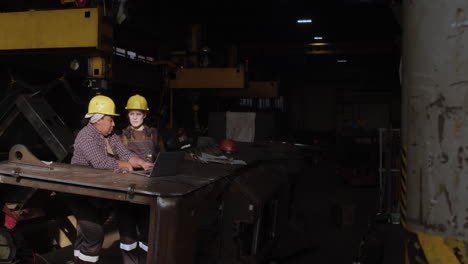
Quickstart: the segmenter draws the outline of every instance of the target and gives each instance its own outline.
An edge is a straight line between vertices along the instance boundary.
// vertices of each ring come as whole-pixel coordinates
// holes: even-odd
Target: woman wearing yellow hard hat
[[[132,96],[128,99],[126,107],[129,124],[122,132],[121,138],[123,143],[132,151],[140,157],[148,161],[153,161],[158,153],[165,150],[164,144],[158,134],[158,129],[145,125],[144,121],[149,110],[147,100],[142,96],[137,94]]]
[[[128,99],[126,107],[129,124],[122,132],[121,137],[122,142],[133,152],[141,158],[153,162],[157,154],[165,149],[163,142],[158,136],[157,128],[149,127],[143,123],[149,110],[147,100],[142,96],[137,94],[132,96]],[[148,248],[148,224],[149,216],[147,206],[131,204],[122,204],[119,208],[118,216],[120,220],[120,245],[124,264],[135,263],[142,264],[146,264],[146,255]]]
[[[112,99],[106,96],[98,95],[89,100],[88,111],[85,118],[89,121],[78,133],[74,143],[74,152],[71,160],[71,164],[89,166],[94,168],[114,170],[132,170],[136,168],[150,169],[154,164],[140,158],[125,147],[118,136],[112,133],[115,125],[113,117],[118,115],[115,111],[115,105]],[[102,210],[111,206],[109,202],[98,198],[84,197],[71,197],[70,204],[70,208],[77,219],[77,235],[74,247],[74,251],[75,263],[98,263],[104,237],[104,230],[100,215]]]

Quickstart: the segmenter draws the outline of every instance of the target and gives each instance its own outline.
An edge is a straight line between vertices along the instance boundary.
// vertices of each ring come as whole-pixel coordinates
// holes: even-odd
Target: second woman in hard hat
[[[142,96],[137,94],[129,97],[126,107],[129,124],[122,132],[121,137],[123,143],[133,152],[143,159],[150,161],[154,161],[158,153],[165,150],[163,142],[159,136],[157,129],[147,126],[144,121],[149,110],[147,100]],[[119,208],[120,236],[120,247],[122,251],[123,261],[124,264],[146,264],[146,254],[148,250],[148,222],[149,216],[147,207],[140,205],[122,203]]]
[[[147,100],[142,96],[137,94],[130,97],[125,108],[128,112],[129,126],[123,130],[121,135],[122,141],[128,148],[140,157],[148,161],[153,161],[155,158],[158,152],[165,150],[164,144],[159,136],[156,128],[148,127],[144,122],[145,119],[149,110]]]

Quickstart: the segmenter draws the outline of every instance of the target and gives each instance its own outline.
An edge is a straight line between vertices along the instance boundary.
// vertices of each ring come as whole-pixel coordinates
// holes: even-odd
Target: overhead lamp
[[[298,19],[297,22],[299,24],[308,24],[312,23],[312,19]]]
[[[316,36],[315,35],[314,40],[323,40],[323,37],[321,36]]]
[[[136,55],[137,56],[136,52],[131,51],[127,50],[127,54],[128,58],[133,59],[135,59]]]
[[[329,43],[309,43],[306,45],[313,46],[325,46],[331,44]]]
[[[338,58],[337,63],[347,63],[348,62],[347,59],[339,59]]]

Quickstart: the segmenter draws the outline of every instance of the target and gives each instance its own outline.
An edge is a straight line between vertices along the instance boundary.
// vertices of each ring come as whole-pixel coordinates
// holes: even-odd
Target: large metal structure
[[[10,125],[20,113],[22,113],[54,154],[58,161],[62,161],[70,154],[73,141],[72,131],[68,128],[54,110],[53,110],[43,97],[36,97],[34,98],[30,95],[26,95],[19,95],[15,101],[15,105],[4,114],[7,118],[4,120],[0,119],[0,137],[6,130],[11,129]]]
[[[414,231],[423,249],[429,263],[467,263],[466,241],[468,240],[468,162],[468,125],[466,121],[468,114],[468,84],[466,75],[468,70],[468,51],[466,44],[468,40],[467,25],[468,1],[404,1],[403,11],[404,15],[402,71],[403,99],[403,127],[402,131],[403,149],[407,151],[407,170],[403,172],[407,185],[403,187],[403,219],[409,230]],[[408,243],[409,253],[412,243]],[[414,261],[418,258],[409,258]]]
[[[216,263],[243,263],[247,260],[251,263],[260,263],[265,260],[279,234],[288,214],[289,174],[296,172],[300,167],[301,157],[293,145],[276,144],[252,145],[243,144],[240,148],[239,157],[247,161],[249,166],[217,164],[203,164],[193,161],[185,161],[180,171],[176,176],[151,178],[130,174],[120,174],[110,171],[61,163],[45,164],[40,161],[23,145],[15,145],[10,151],[8,161],[0,162],[0,182],[4,184],[78,195],[82,195],[148,205],[150,212],[149,247],[147,263],[207,263],[207,258]],[[203,227],[210,223],[211,236],[215,235],[215,240],[206,240],[206,234]],[[209,216],[209,208],[216,208],[213,218]],[[210,253],[203,256],[201,250]]]
[[[80,8],[78,9],[50,10],[38,11],[34,10],[26,12],[11,12],[3,13],[0,17],[0,50],[4,51],[37,51],[43,49],[83,49],[81,53],[86,49],[92,52],[112,52],[112,37],[113,33],[110,18],[105,18],[105,11],[101,8]]]

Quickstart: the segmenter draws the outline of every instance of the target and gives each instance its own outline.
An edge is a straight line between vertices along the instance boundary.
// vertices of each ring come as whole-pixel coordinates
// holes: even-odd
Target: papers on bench
[[[223,155],[219,156],[211,155],[203,152],[202,151],[201,156],[197,156],[197,159],[202,162],[208,163],[210,162],[226,164],[237,165],[247,165],[247,163],[245,161],[241,160],[234,160],[233,158],[229,158]]]

